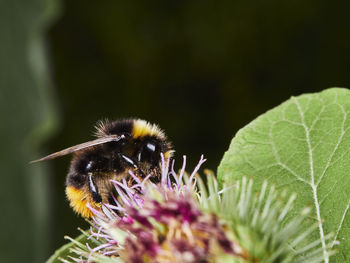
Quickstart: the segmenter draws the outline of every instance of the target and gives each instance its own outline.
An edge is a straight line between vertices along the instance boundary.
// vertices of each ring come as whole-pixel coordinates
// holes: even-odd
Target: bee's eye
[[[153,153],[154,151],[155,153],[156,146],[155,145],[151,143],[148,143],[147,142],[146,147],[148,151]]]
[[[142,147],[139,153],[138,158],[139,161],[148,162],[152,165],[156,165],[159,161],[160,155],[160,151],[159,146],[154,143],[150,142],[148,142]]]

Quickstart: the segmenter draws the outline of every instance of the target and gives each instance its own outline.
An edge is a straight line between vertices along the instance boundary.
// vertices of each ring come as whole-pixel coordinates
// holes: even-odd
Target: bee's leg
[[[93,181],[92,177],[92,173],[88,173],[89,183],[89,185],[93,200],[94,200],[95,203],[96,201],[97,206],[103,205],[102,204],[102,198],[98,191],[98,187],[97,186]]]
[[[156,184],[157,184],[161,182],[161,172],[158,167],[154,168],[153,167],[153,172],[152,172],[154,176],[152,176],[150,177],[150,181]]]
[[[134,168],[138,169],[136,168],[138,168],[135,162],[130,158],[122,154],[120,154],[120,155],[124,161]]]
[[[136,169],[137,173],[137,175],[141,177],[141,178],[145,178],[146,176],[144,172],[136,165],[137,161],[134,160],[122,154],[121,155],[121,156],[124,160],[126,162],[134,168]],[[153,176],[149,177],[149,180],[154,183],[157,184],[160,182],[160,178],[157,176]],[[155,172],[154,172],[155,175],[159,173]]]
[[[143,172],[137,165],[136,162],[137,164],[137,162],[126,156],[122,154],[121,155],[121,156],[125,162],[126,162],[134,168],[135,168],[137,172],[141,177],[141,178],[145,178],[146,176]]]

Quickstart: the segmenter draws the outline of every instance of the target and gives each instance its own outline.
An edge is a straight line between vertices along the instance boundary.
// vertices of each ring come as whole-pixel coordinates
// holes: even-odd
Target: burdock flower
[[[197,194],[195,175],[204,161],[203,156],[199,163],[190,176],[185,174],[185,162],[178,176],[172,166],[169,170],[169,161],[163,161],[161,184],[156,185],[146,180],[142,182],[134,176],[135,184],[130,188],[126,182],[113,181],[119,198],[114,200],[116,205],[105,205],[104,209],[105,215],[91,209],[96,216],[94,220],[98,229],[113,238],[108,238],[108,243],[91,250],[91,252],[114,256],[123,262],[182,262],[186,263],[197,262],[215,262],[215,259],[223,254],[236,257],[245,257],[242,248],[228,234],[228,230],[223,221],[218,218],[214,213],[205,213],[201,209]],[[93,237],[99,238],[101,234],[91,231]],[[187,184],[182,183],[186,177]]]
[[[107,204],[103,205],[103,214],[91,208],[94,215],[90,231],[84,232],[89,241],[87,244],[71,239],[77,246],[71,249],[72,254],[62,262],[111,262],[144,263],[153,262],[158,263],[183,262],[187,263],[222,262],[277,262],[322,262],[322,255],[317,248],[317,243],[308,244],[306,239],[315,226],[305,226],[306,208],[298,217],[284,221],[295,198],[294,194],[285,202],[283,196],[278,194],[273,187],[269,189],[265,183],[259,195],[255,195],[252,190],[252,181],[245,179],[235,185],[219,189],[216,179],[211,173],[207,173],[207,184],[203,182],[197,174],[200,167],[205,161],[202,157],[191,175],[185,173],[186,157],[179,173],[174,172],[174,162],[169,160],[162,160],[162,175],[161,182],[157,185],[152,183],[146,178],[142,181],[134,176],[135,184],[130,187],[126,181],[113,181],[118,196],[114,198],[114,205]]]
[[[133,207],[128,207],[126,213],[128,216],[127,220],[118,220],[114,223],[116,227],[128,233],[123,243],[123,248],[119,251],[119,255],[123,258],[125,262],[208,262],[216,257],[214,255],[225,253],[232,255],[240,256],[242,249],[229,238],[224,231],[225,226],[219,221],[216,215],[212,214],[206,214],[202,212],[190,193],[186,191],[182,193],[177,193],[174,189],[158,191],[154,194],[159,195],[157,199],[147,195],[141,210]]]

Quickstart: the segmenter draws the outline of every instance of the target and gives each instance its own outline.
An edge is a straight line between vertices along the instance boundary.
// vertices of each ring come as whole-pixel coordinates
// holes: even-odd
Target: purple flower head
[[[151,196],[145,195],[143,207],[139,209],[132,207],[126,208],[126,213],[133,218],[133,223],[127,225],[120,218],[118,227],[129,234],[124,243],[124,248],[121,255],[125,262],[207,262],[213,255],[219,251],[231,254],[235,254],[234,245],[233,241],[228,238],[224,231],[224,225],[220,224],[216,216],[206,214],[201,212],[199,207],[192,195],[188,194],[184,195],[180,195],[174,190],[162,191],[157,193],[162,194],[162,200],[154,200]]]
[[[207,214],[201,211],[197,196],[196,179],[195,175],[205,160],[202,156],[198,164],[191,175],[185,174],[185,156],[182,168],[178,174],[174,171],[174,162],[170,164],[170,160],[162,160],[161,174],[161,182],[156,185],[149,181],[147,177],[142,181],[135,177],[135,185],[129,186],[125,180],[121,182],[113,181],[118,197],[114,197],[115,205],[103,205],[104,215],[96,212],[94,221],[103,231],[119,241],[115,249],[120,257],[124,262],[208,262],[215,254],[224,252],[234,255],[236,244],[226,236],[223,225],[214,214]]]
[[[160,203],[159,201],[155,201],[151,202],[150,207],[150,212],[149,216],[162,223],[168,223],[170,220],[175,219],[185,223],[192,223],[202,214],[200,210],[196,209],[192,203],[192,196],[188,195],[184,196],[177,196],[167,199],[166,203]]]

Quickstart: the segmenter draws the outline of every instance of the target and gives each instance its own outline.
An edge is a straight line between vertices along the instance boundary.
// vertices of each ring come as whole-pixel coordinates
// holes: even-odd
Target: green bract
[[[318,223],[318,227],[311,235],[312,240],[321,240],[320,248],[323,252],[325,262],[350,262],[350,216],[348,212],[350,203],[350,91],[346,89],[332,88],[316,94],[308,94],[294,97],[275,108],[262,115],[242,129],[235,136],[218,169],[219,182],[227,184],[236,182],[244,176],[253,177],[255,186],[258,190],[265,180],[279,188],[289,187],[288,189],[297,193],[297,199],[291,215],[307,205],[313,209],[311,219]],[[333,232],[334,247],[338,247],[339,252],[334,256],[330,258],[326,248],[326,236]],[[341,242],[339,246],[335,246],[337,241]]]

